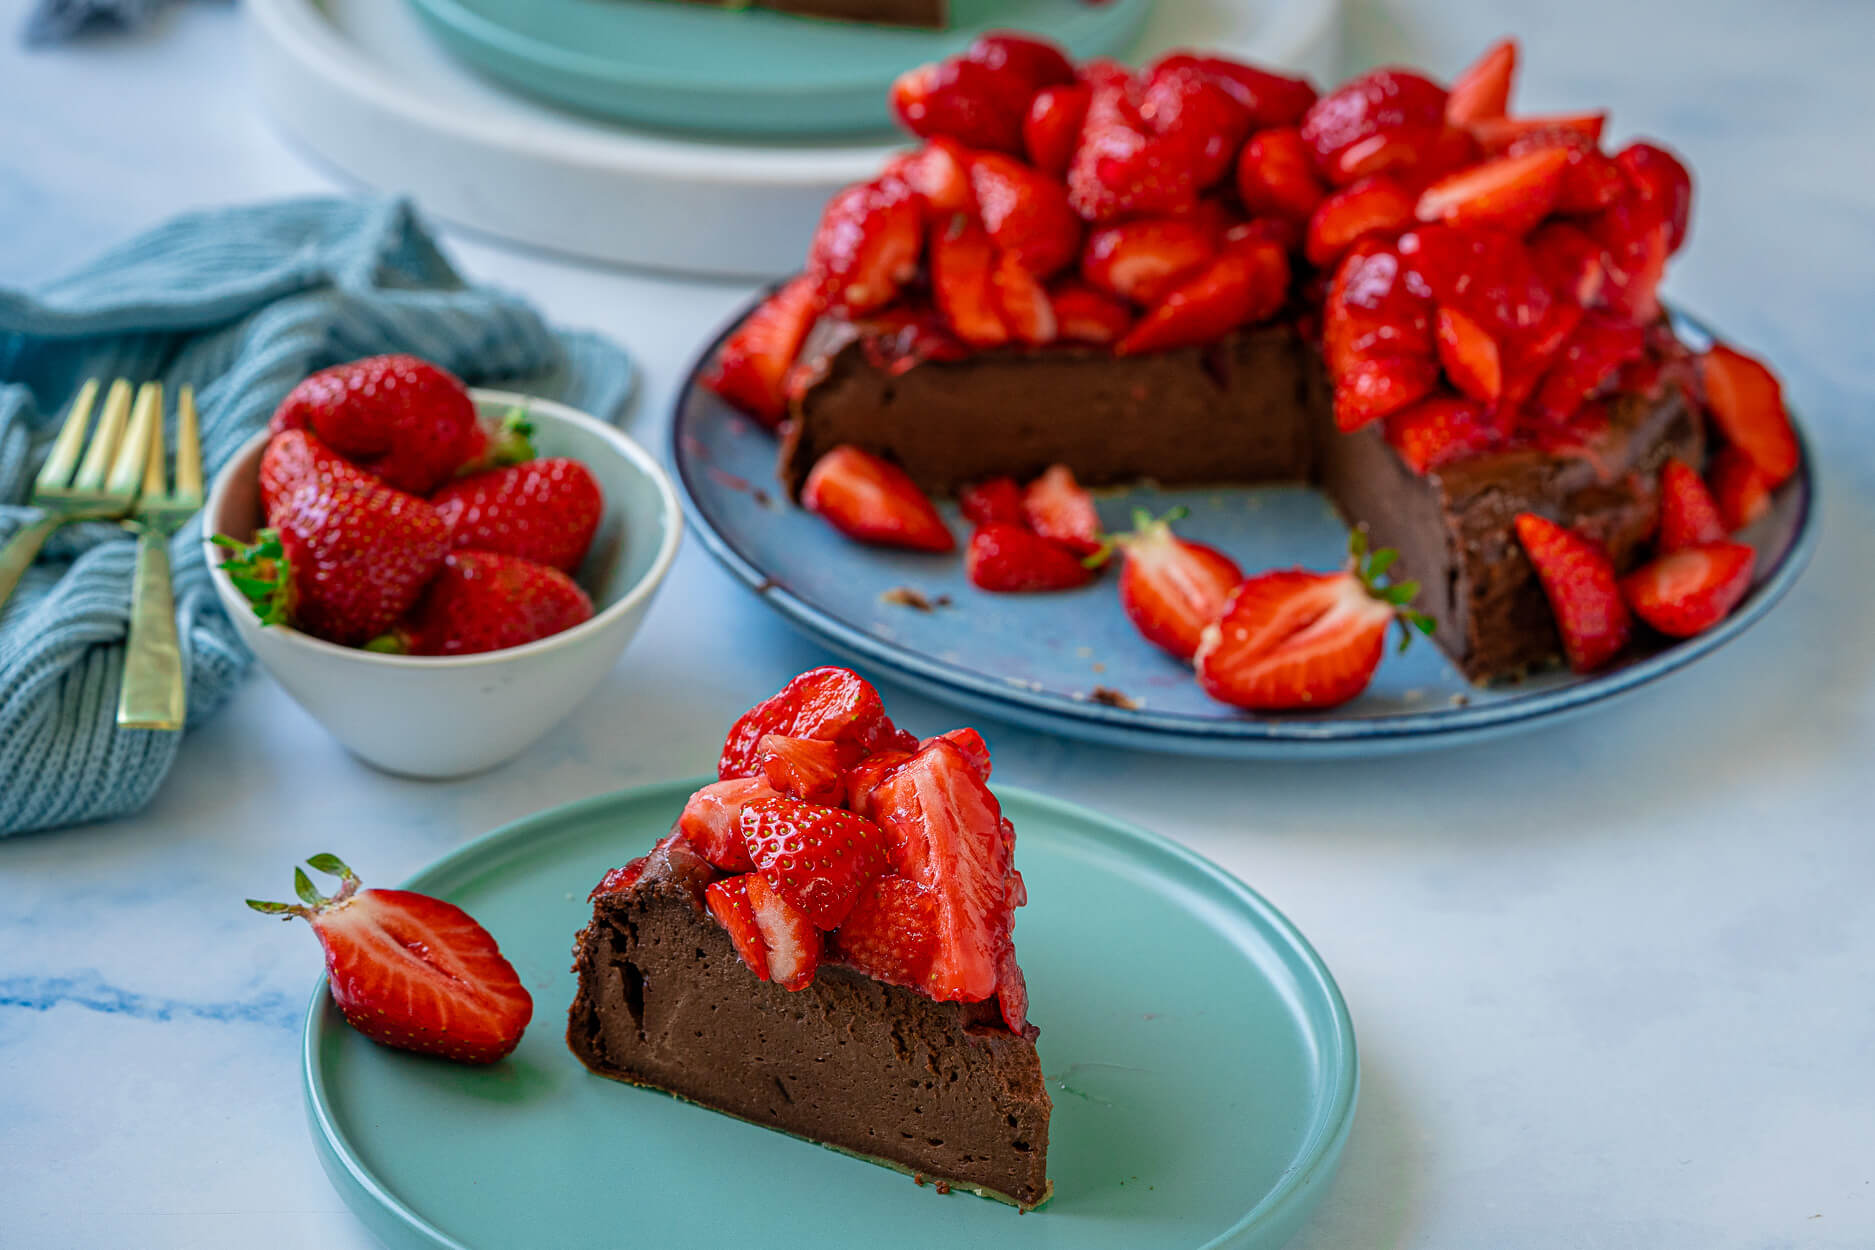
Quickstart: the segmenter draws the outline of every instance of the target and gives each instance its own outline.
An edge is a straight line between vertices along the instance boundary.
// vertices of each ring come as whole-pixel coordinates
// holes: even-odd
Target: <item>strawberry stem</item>
[[[1189,515],[1189,508],[1178,504],[1156,519],[1143,507],[1134,508],[1132,514],[1133,530],[1103,535],[1100,548],[1082,560],[1084,567],[1097,570],[1110,560],[1114,551],[1145,537],[1147,532],[1156,527],[1168,527],[1173,522],[1183,519]]]
[[[1370,551],[1368,536],[1363,528],[1355,528],[1349,535],[1349,569],[1371,595],[1392,607],[1401,626],[1401,639],[1398,650],[1403,652],[1410,646],[1414,630],[1430,636],[1436,629],[1436,620],[1410,606],[1422,588],[1416,580],[1391,581],[1387,575],[1399,558],[1397,549],[1385,548]]]
[[[355,873],[342,861],[330,853],[321,853],[308,858],[306,863],[317,871],[342,878],[340,888],[330,897],[320,894],[302,869],[296,866],[294,872],[295,894],[302,900],[301,905],[250,899],[245,900],[247,906],[260,913],[289,919],[295,917],[311,918],[313,914],[348,900],[357,890],[361,882]]]
[[[507,466],[533,460],[538,453],[531,440],[535,428],[528,418],[526,408],[516,405],[504,415],[491,442],[490,457],[493,466]]]
[[[290,624],[293,601],[290,561],[286,558],[278,529],[267,528],[258,531],[253,542],[244,544],[226,535],[216,534],[212,540],[215,544],[234,553],[221,565],[234,585],[249,602],[262,626]]]

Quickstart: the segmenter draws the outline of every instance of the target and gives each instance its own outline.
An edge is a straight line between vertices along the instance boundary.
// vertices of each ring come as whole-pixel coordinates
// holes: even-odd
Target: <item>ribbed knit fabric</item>
[[[159,10],[168,6],[173,0],[36,0],[28,14],[22,36],[28,44],[48,44],[62,42],[96,29],[137,30],[151,22]]]
[[[404,202],[320,198],[200,212],[175,219],[31,293],[0,289],[0,543],[41,514],[23,506],[70,397],[87,377],[161,379],[172,402],[181,384],[194,385],[201,416],[205,466],[211,476],[304,375],[337,362],[378,353],[411,351],[465,378],[558,399],[610,420],[631,392],[634,368],[623,351],[596,336],[553,331],[517,296],[464,284]],[[0,614],[0,836],[115,816],[136,810],[152,797],[174,761],[181,734],[117,729],[115,715],[127,633],[135,542],[119,525],[87,523],[60,529]],[[224,704],[250,660],[218,602],[201,552],[199,518],[183,528],[170,545],[192,727]]]

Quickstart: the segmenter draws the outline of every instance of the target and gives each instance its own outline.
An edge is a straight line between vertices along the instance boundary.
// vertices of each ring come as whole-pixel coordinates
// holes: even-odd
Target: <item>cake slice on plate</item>
[[[672,831],[649,854],[610,872],[592,892],[593,916],[575,944],[578,992],[569,1014],[568,1043],[577,1058],[599,1075],[650,1087],[953,1187],[1032,1209],[1050,1196],[1046,1167],[1050,1110],[1013,943],[1013,911],[1027,900],[1014,860],[1015,833],[986,784],[991,760],[980,736],[968,728],[921,742],[892,725],[874,688],[847,669],[820,668],[804,674],[738,720],[725,743],[716,781],[693,794]]]

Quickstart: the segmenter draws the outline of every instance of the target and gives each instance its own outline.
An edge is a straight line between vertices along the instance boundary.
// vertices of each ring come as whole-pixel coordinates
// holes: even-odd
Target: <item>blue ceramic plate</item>
[[[1145,749],[1228,757],[1297,758],[1370,755],[1456,744],[1558,721],[1627,694],[1714,651],[1761,619],[1789,589],[1808,560],[1817,532],[1809,451],[1797,475],[1777,491],[1772,510],[1743,535],[1760,552],[1753,588],[1731,617],[1703,635],[1656,649],[1590,677],[1556,670],[1513,684],[1475,688],[1424,638],[1404,654],[1389,653],[1370,688],[1357,700],[1332,710],[1278,715],[1248,715],[1208,699],[1184,667],[1142,640],[1122,613],[1111,573],[1082,590],[1051,595],[991,595],[969,586],[961,558],[897,552],[855,544],[781,497],[774,483],[775,439],[695,382],[710,345],[675,402],[671,454],[690,519],[709,551],[785,617],[842,653],[887,670],[917,690],[983,714],[1065,736]],[[1346,559],[1347,529],[1321,493],[1300,486],[1165,491],[1141,486],[1096,497],[1106,525],[1124,530],[1135,506],[1158,514],[1179,503],[1191,510],[1179,532],[1227,550],[1247,571],[1296,565],[1334,569]],[[911,588],[937,607],[927,613],[894,602],[896,588]],[[1710,341],[1703,327],[1679,317],[1678,332],[1695,347]],[[941,505],[960,539],[968,533],[952,502]]]
[[[577,110],[639,125],[726,136],[792,139],[885,132],[893,125],[886,100],[891,82],[904,69],[960,51],[984,29],[1013,28],[1035,32],[1066,48],[1074,59],[1119,54],[1130,45],[1150,13],[1152,0],[951,0],[952,25],[940,32],[813,19],[749,8],[725,9],[668,0],[408,0],[433,33],[458,57],[512,87]]]
[[[573,936],[589,917],[586,893],[605,871],[651,846],[700,779],[605,795],[532,816],[455,851],[404,884],[463,905],[494,933],[535,998],[536,1016],[516,1053],[490,1068],[466,1068],[376,1046],[348,1027],[319,984],[305,1025],[304,1076],[314,1142],[335,1187],[378,1237],[391,1247],[848,1247],[1136,1250],[1140,1247],[1269,1250],[1287,1241],[1318,1203],[1337,1168],[1354,1113],[1359,1078],[1350,1020],[1334,981],[1302,936],[1270,904],[1219,868],[1157,836],[1035,794],[997,787],[1019,836],[1017,856],[1032,902],[1018,914],[1017,935],[1054,1109],[1049,1149],[1054,1199],[1032,1215],[962,1193],[943,1197],[900,1174],[667,1097],[590,1075],[564,1046],[564,1016],[576,988],[568,968]]]

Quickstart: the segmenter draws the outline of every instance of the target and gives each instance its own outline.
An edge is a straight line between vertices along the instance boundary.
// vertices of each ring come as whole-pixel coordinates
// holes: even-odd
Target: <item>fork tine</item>
[[[178,391],[178,424],[174,496],[178,502],[200,505],[203,500],[203,478],[198,416],[192,386],[184,384]]]
[[[112,383],[98,424],[87,447],[77,474],[71,483],[72,490],[93,491],[101,489],[127,419],[131,405],[132,387],[126,379],[119,378]]]
[[[115,496],[134,497],[144,479],[152,448],[152,429],[161,421],[162,389],[160,382],[145,382],[139,389],[130,422],[115,455],[105,487],[106,492]]]
[[[151,384],[156,387],[143,470],[140,502],[157,502],[167,497],[167,461],[161,384]]]
[[[87,380],[72,401],[59,434],[35,481],[35,489],[56,489],[64,487],[71,477],[79,461],[93,408],[100,388],[100,380],[94,377]]]

